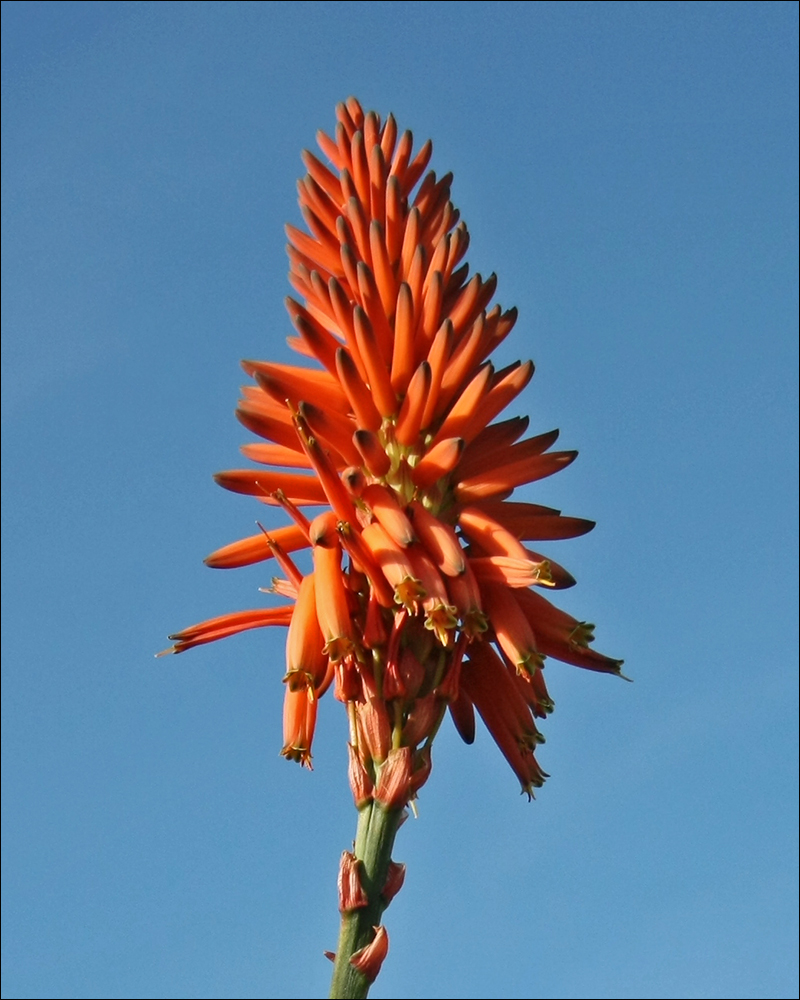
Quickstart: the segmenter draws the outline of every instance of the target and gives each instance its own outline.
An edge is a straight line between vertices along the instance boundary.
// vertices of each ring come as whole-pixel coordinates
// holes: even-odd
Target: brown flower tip
[[[350,960],[350,964],[358,970],[370,983],[374,981],[379,973],[383,962],[388,952],[389,941],[385,926],[375,927],[376,933],[372,941],[353,955]]]
[[[343,913],[366,907],[370,902],[361,882],[361,871],[364,865],[350,852],[344,851],[341,857],[338,881],[339,910]]]

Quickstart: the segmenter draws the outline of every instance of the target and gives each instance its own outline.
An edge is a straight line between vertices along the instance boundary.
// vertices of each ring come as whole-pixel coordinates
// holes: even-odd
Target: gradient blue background
[[[633,685],[551,663],[547,678],[557,706],[539,759],[553,778],[530,805],[485,730],[466,748],[447,723],[436,743],[434,772],[394,854],[408,863],[407,885],[385,916],[392,944],[374,998],[781,998],[795,996],[797,795],[796,388],[797,358],[797,4],[780,2],[86,3],[3,2],[4,257],[3,320],[3,665],[5,676],[4,996],[17,998],[322,997],[330,972],[322,953],[337,943],[335,871],[356,824],[345,775],[345,716],[331,697],[322,703],[313,774],[280,760],[283,630],[256,632],[157,662],[168,632],[221,612],[258,605],[271,568],[211,572],[200,561],[212,548],[251,533],[264,508],[215,488],[211,473],[241,464],[236,447],[249,438],[233,417],[242,356],[289,361],[283,223],[298,220],[294,184],[317,128],[332,129],[334,104],[351,94],[434,143],[434,169],[455,171],[454,198],[472,232],[471,267],[499,274],[499,301],[521,312],[499,362],[533,356],[538,374],[512,412],[530,412],[534,432],[560,426],[564,447],[582,450],[572,468],[521,495],[599,521],[594,534],[549,548],[580,580],[561,604],[597,624],[598,649],[625,658]]]

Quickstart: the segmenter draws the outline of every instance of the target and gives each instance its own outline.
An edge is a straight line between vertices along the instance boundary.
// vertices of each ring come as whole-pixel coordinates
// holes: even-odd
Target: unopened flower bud
[[[338,545],[337,522],[336,515],[331,511],[327,511],[320,514],[312,520],[309,529],[309,535],[312,545],[323,545],[327,547]]]
[[[361,496],[363,490],[366,484],[366,480],[363,471],[359,468],[355,466],[350,466],[341,473],[341,478],[345,486],[350,493],[356,497]]]

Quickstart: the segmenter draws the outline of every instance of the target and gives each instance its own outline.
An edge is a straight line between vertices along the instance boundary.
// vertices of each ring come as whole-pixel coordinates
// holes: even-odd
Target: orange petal
[[[530,419],[526,416],[510,418],[488,426],[481,431],[465,449],[461,465],[461,473],[464,478],[481,471],[486,467],[487,454],[493,458],[499,453],[503,454],[527,430]]]
[[[292,425],[290,415],[286,409],[284,413],[266,413],[264,407],[251,400],[242,400],[236,412],[236,416],[240,423],[249,430],[261,437],[279,444],[291,450],[295,448],[297,441],[296,434]]]
[[[528,558],[526,551],[514,535],[505,527],[480,508],[472,507],[466,507],[458,514],[458,523],[464,533],[469,540],[476,543],[489,555],[501,555],[524,561]]]
[[[570,588],[576,584],[575,578],[562,566],[551,558],[545,556],[526,548],[525,550],[527,558],[535,563],[546,563],[550,577],[550,581],[548,585],[556,589],[566,589]]]
[[[333,214],[331,228],[320,214],[317,206],[311,207],[309,203],[311,201],[300,181],[300,199],[301,213],[309,229],[320,245],[324,247],[330,260],[339,261],[339,245],[335,235],[335,221],[338,213]],[[333,268],[326,268],[336,273]]]
[[[393,490],[380,484],[371,484],[363,490],[361,499],[365,502],[373,515],[397,545],[404,548],[414,542],[416,537],[411,523]]]
[[[371,549],[366,543],[361,534],[351,523],[340,523],[338,527],[343,547],[353,561],[358,564],[358,568],[365,573],[369,581],[372,593],[380,605],[385,608],[392,608],[394,604],[394,593]]]
[[[581,648],[565,642],[559,642],[543,636],[540,642],[541,652],[545,655],[550,656],[554,659],[592,671],[615,674],[621,676],[621,667],[624,661],[608,657],[590,648]]]
[[[361,205],[368,208],[370,204],[369,193],[369,172],[363,134],[359,129],[351,136],[351,152],[352,176]]]
[[[419,501],[413,500],[409,508],[415,531],[436,565],[446,575],[452,577],[461,575],[465,570],[464,552],[452,527],[433,515],[419,502]]]
[[[453,470],[459,462],[464,446],[463,440],[459,438],[449,438],[440,441],[429,451],[411,471],[411,478],[415,485],[425,490]]]
[[[393,115],[389,113],[382,129],[380,142],[383,154],[388,163],[392,158],[398,133],[397,123]]]
[[[254,496],[269,504],[276,504],[270,495],[277,490],[281,490],[295,502],[301,505],[326,503],[328,499],[322,485],[316,477],[304,476],[299,474],[275,472],[271,470],[229,470],[215,475],[214,479],[222,487],[232,492]]]
[[[401,189],[396,177],[390,176],[387,183],[386,196],[386,244],[388,256],[392,266],[398,261],[401,251],[404,230],[405,216]]]
[[[202,644],[221,637],[222,632],[228,635],[255,628],[277,625],[288,625],[293,611],[293,605],[276,608],[265,608],[236,612],[209,619],[169,636],[176,643],[175,647],[167,652],[181,652],[193,646]]]
[[[381,417],[374,403],[371,393],[359,375],[357,367],[351,355],[341,347],[336,353],[336,366],[342,386],[347,396],[359,427],[374,432],[380,429],[381,423]]]
[[[273,554],[262,532],[215,550],[204,561],[210,568],[237,568],[273,558]],[[279,543],[285,552],[292,552],[309,546],[309,540],[298,525],[288,525],[271,530],[270,536]]]
[[[385,317],[393,316],[397,293],[397,283],[391,265],[381,224],[373,219],[369,231],[371,256],[373,264],[375,281]],[[390,332],[390,343],[393,334]]]
[[[461,474],[463,478],[468,478],[476,473],[525,461],[545,452],[557,440],[559,433],[557,429],[517,443],[501,442],[499,430],[492,435],[485,432],[508,425],[507,433],[510,438],[513,428],[513,420],[500,424],[492,425],[479,434],[473,441],[462,465]]]
[[[407,393],[400,408],[395,431],[396,440],[402,445],[409,447],[415,444],[420,433],[422,418],[430,388],[431,374],[430,367],[427,361],[423,361],[416,370],[409,384]]]
[[[451,317],[456,335],[459,336],[468,329],[489,302],[496,288],[497,282],[496,275],[492,274],[485,283],[481,282],[480,275],[476,274],[455,303],[450,312]]]
[[[403,549],[394,542],[380,524],[374,522],[363,529],[361,537],[389,583],[394,590],[396,602],[415,612],[419,609],[419,604],[428,594],[417,577],[407,549]]]
[[[422,427],[425,428],[429,426],[438,407],[440,390],[443,376],[451,351],[454,337],[452,325],[449,319],[445,319],[441,325],[432,342],[427,359],[431,369],[431,388],[422,419]]]
[[[415,323],[417,330],[421,325],[421,319],[423,300],[423,286],[426,273],[426,255],[425,248],[419,244],[414,251],[406,277],[410,289],[414,307]]]
[[[372,325],[366,313],[360,306],[356,306],[354,313],[354,323],[359,353],[363,360],[368,374],[368,384],[374,396],[375,403],[382,416],[387,417],[394,415],[397,410],[397,399],[392,389],[388,371],[383,360]]]
[[[558,511],[538,505],[520,502],[496,501],[484,501],[479,507],[502,523],[519,540],[556,540],[577,537],[591,531],[595,525],[594,521],[576,517],[562,516]]]
[[[240,450],[244,456],[262,464],[283,466],[293,468],[310,468],[310,464],[306,456],[299,450],[291,449],[281,445],[273,444],[252,443],[240,446]]]
[[[369,382],[369,376],[358,347],[353,319],[353,306],[340,282],[333,279],[329,284],[329,290],[332,307],[335,313],[339,327],[345,339],[348,350],[363,382]]]
[[[407,280],[411,272],[416,257],[419,244],[421,225],[420,211],[416,208],[412,208],[407,216],[402,240],[400,262],[400,275]],[[421,281],[425,274],[421,272],[419,276],[419,289],[421,292]]]
[[[316,721],[318,699],[309,689],[292,690],[287,685],[284,698],[284,744],[281,755],[311,769],[311,748]]]
[[[536,729],[529,711],[520,707],[521,698],[507,671],[485,643],[478,643],[471,649],[470,659],[462,665],[461,685],[464,693],[476,707],[499,748],[517,776],[525,792],[531,797],[533,787],[541,787],[546,776],[536,761],[531,747],[536,743]]]
[[[471,441],[527,386],[534,372],[533,363],[529,361],[522,364],[513,364],[506,373],[498,372],[495,378],[495,383],[476,407],[472,419],[462,435],[467,442]]]
[[[273,399],[281,405],[288,398],[295,408],[300,400],[314,401],[337,412],[347,412],[348,400],[337,379],[327,371],[316,371],[295,366],[254,361],[243,361],[242,366],[246,372],[255,378],[263,390]]]
[[[392,356],[392,347],[394,334],[388,320],[387,313],[384,307],[373,270],[364,262],[358,262],[357,267],[358,289],[360,294],[361,304],[371,324],[383,369],[388,369]],[[390,308],[394,303],[395,297],[391,294],[390,301]]]
[[[551,562],[543,559],[538,561],[496,555],[485,557],[470,557],[469,564],[481,584],[488,583],[498,584],[517,589],[538,585],[550,587],[554,586],[552,574]]]
[[[433,445],[444,439],[454,437],[459,437],[467,440],[466,433],[475,422],[475,415],[489,390],[489,386],[494,370],[491,363],[486,363],[471,380],[457,399],[434,438]],[[477,436],[477,429],[472,437]]]
[[[341,169],[344,164],[342,163],[337,145],[328,135],[319,129],[316,134],[317,142],[320,148],[337,170]]]
[[[376,435],[369,430],[359,429],[354,433],[354,442],[364,461],[365,466],[372,475],[378,478],[382,478],[390,471],[391,461]]]
[[[341,565],[341,550],[338,543],[334,546],[315,545],[313,549],[314,569],[317,583],[316,612],[320,630],[325,641],[324,652],[335,662],[348,655],[354,647],[353,630]]]
[[[292,322],[299,333],[304,347],[314,357],[331,373],[335,373],[335,353],[339,345],[339,341],[305,310],[301,313],[296,311],[291,312],[297,308],[293,299],[287,296],[286,303],[292,317]]]
[[[432,274],[422,293],[422,311],[420,329],[423,343],[427,345],[431,343],[441,323],[443,294],[443,280],[441,272],[436,271]]]
[[[505,585],[481,581],[481,592],[486,612],[500,647],[520,673],[533,673],[541,664],[541,654],[537,647],[535,636],[528,620],[512,592]]]
[[[456,490],[456,497],[460,503],[473,503],[477,500],[486,499],[508,493],[518,486],[545,478],[567,467],[578,456],[576,451],[547,453],[532,459],[492,470],[469,478],[459,483]]]
[[[445,411],[456,395],[464,386],[466,380],[471,377],[478,362],[483,334],[484,320],[481,315],[472,326],[466,335],[457,342],[452,353],[443,376],[439,399],[436,412],[437,417]]]
[[[284,228],[288,238],[293,246],[316,265],[334,275],[338,273],[341,267],[340,258],[332,242],[322,243],[288,223]]]
[[[336,455],[342,457],[349,465],[360,465],[360,457],[352,441],[352,435],[355,429],[355,422],[347,414],[347,407],[337,410],[326,407],[324,409],[304,400],[298,406],[298,411],[308,425],[313,435],[325,442]]]
[[[316,183],[322,188],[335,204],[339,205],[342,201],[341,185],[338,178],[309,150],[302,150],[301,158],[307,170]]]
[[[414,159],[409,165],[401,179],[404,191],[409,194],[425,170],[430,160],[432,153],[432,142],[428,139],[421,148]]]
[[[300,414],[295,419],[295,426],[302,445],[317,474],[317,482],[328,502],[341,520],[348,521],[354,517],[354,511],[351,498],[340,479],[334,466],[315,438],[311,436],[308,426]],[[289,490],[283,490],[288,494]]]
[[[313,573],[302,579],[299,586],[297,600],[287,636],[286,653],[287,672],[286,679],[290,687],[307,687],[310,682],[312,688],[316,688],[324,678],[327,667],[327,656],[323,653],[324,639],[317,620],[316,605],[315,578]]]
[[[299,198],[301,209],[306,208],[312,210],[330,235],[336,233],[336,220],[340,213],[338,202],[334,202],[327,193],[312,176],[306,175],[297,182]]]
[[[410,159],[413,148],[413,136],[410,130],[405,130],[400,139],[395,150],[390,171],[390,176],[396,176],[401,182],[405,175]]]

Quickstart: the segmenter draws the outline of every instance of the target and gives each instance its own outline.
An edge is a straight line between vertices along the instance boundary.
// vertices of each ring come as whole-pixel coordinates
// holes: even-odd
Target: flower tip
[[[337,521],[336,516],[333,511],[327,511],[317,516],[311,523],[309,529],[309,534],[310,540],[313,546],[319,545],[329,548],[338,544]]]

